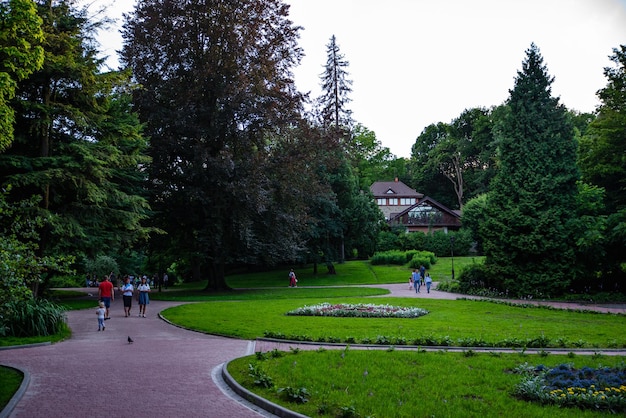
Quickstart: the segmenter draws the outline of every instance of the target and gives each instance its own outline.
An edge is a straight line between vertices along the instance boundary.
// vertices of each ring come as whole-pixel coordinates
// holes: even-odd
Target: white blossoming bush
[[[287,312],[287,315],[302,316],[319,316],[342,317],[384,318],[416,318],[428,314],[428,310],[414,307],[403,307],[388,305],[362,304],[331,304],[326,302],[320,304],[301,307],[291,311]]]

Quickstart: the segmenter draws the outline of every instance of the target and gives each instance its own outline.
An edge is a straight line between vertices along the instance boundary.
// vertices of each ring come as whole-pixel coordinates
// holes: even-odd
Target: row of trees
[[[332,263],[350,256],[372,254],[383,221],[368,191],[371,182],[398,177],[418,190],[464,212],[464,221],[488,256],[482,283],[503,288],[525,284],[516,290],[556,293],[586,276],[600,277],[604,286],[615,286],[623,275],[624,214],[623,181],[624,49],[615,51],[616,69],[606,69],[610,84],[599,94],[604,103],[597,115],[579,115],[566,110],[550,93],[551,80],[537,47],[531,46],[508,102],[492,109],[468,109],[452,122],[428,126],[416,140],[410,160],[397,158],[379,143],[374,133],[352,120],[348,105],[351,88],[346,60],[333,36],[327,46],[327,60],[320,78],[323,94],[313,101],[294,87],[292,69],[303,56],[297,42],[299,30],[289,19],[289,7],[279,0],[171,2],[141,1],[123,24],[122,71],[101,72],[103,65],[94,36],[101,25],[71,0],[6,0],[1,2],[3,36],[0,40],[4,79],[0,103],[8,136],[3,136],[6,149],[0,153],[0,178],[6,192],[0,224],[4,235],[31,244],[32,259],[46,266],[36,280],[45,282],[73,256],[76,271],[105,255],[116,259],[123,271],[163,271],[173,264],[186,279],[209,279],[208,289],[225,289],[224,274],[229,266],[269,266],[290,262]],[[15,225],[16,212],[23,223]]]
[[[358,154],[366,158],[382,149],[371,133],[362,134],[364,146],[354,139],[351,120],[343,118],[347,91],[340,90],[348,75],[333,36],[329,45],[329,60],[321,80],[325,94],[316,101],[315,112],[304,112],[307,97],[296,90],[291,72],[303,54],[297,43],[299,28],[288,19],[288,6],[277,0],[172,2],[142,1],[124,22],[123,70],[105,72],[94,34],[108,22],[95,20],[72,0],[13,0],[2,2],[2,22],[8,36],[0,40],[5,68],[18,61],[25,65],[7,72],[13,88],[2,92],[7,113],[15,117],[5,125],[16,132],[0,155],[0,178],[6,193],[0,226],[5,237],[11,235],[17,212],[28,223],[40,222],[18,238],[34,243],[33,259],[73,257],[75,271],[83,271],[101,256],[114,257],[123,272],[153,271],[160,273],[174,264],[185,279],[209,279],[208,289],[225,289],[224,273],[229,266],[251,265],[264,267],[290,262],[332,263],[355,253],[367,255],[373,251],[382,216],[357,176],[359,159],[352,159],[349,150],[362,149]],[[53,275],[68,270],[51,266],[35,275],[44,289]],[[32,34],[21,27],[10,31],[15,22],[32,25]],[[29,52],[29,59],[9,55]],[[27,10],[31,20],[18,20]]]
[[[626,241],[624,214],[626,207],[624,149],[626,130],[624,86],[626,82],[626,46],[615,50],[612,59],[617,66],[604,69],[609,84],[597,94],[603,102],[596,114],[580,114],[566,109],[551,93],[552,79],[537,46],[531,45],[508,100],[502,105],[491,109],[468,109],[449,124],[441,123],[431,125],[417,138],[410,163],[409,184],[452,206],[463,209],[463,221],[486,256],[486,263],[467,277],[466,290],[473,286],[484,286],[523,296],[556,295],[570,290],[585,291],[592,289],[610,291],[624,288],[626,276],[624,248]]]

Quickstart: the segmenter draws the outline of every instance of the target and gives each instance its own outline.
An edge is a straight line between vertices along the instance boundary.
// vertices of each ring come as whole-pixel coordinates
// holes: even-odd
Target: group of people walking
[[[431,283],[432,285],[432,279],[427,271],[423,265],[418,269],[414,269],[409,280],[409,289],[413,288],[416,293],[420,293],[421,286],[425,286],[427,290],[427,293],[430,293]]]
[[[125,317],[130,317],[131,313],[133,297],[135,296],[138,302],[139,308],[139,317],[146,318],[146,307],[149,303],[149,294],[151,289],[146,276],[142,276],[138,284],[133,286],[130,276],[125,276],[122,283],[118,287],[118,291],[122,294]],[[113,275],[104,276],[104,280],[99,284],[98,291],[98,295],[99,303],[96,312],[98,319],[98,331],[104,331],[106,327],[104,321],[110,319],[110,306],[115,297],[115,289],[111,280]]]

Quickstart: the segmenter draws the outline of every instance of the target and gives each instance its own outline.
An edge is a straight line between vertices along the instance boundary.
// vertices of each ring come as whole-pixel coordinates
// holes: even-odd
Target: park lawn
[[[607,412],[585,411],[574,408],[561,408],[554,406],[543,406],[514,398],[511,393],[516,384],[521,381],[521,376],[511,371],[522,363],[552,367],[564,363],[572,363],[578,367],[623,366],[623,358],[607,356],[584,356],[548,355],[502,354],[470,352],[428,352],[421,350],[361,350],[350,348],[343,350],[292,351],[279,356],[276,351],[265,353],[266,360],[254,355],[236,359],[228,364],[227,369],[236,381],[246,388],[271,401],[308,416],[437,417],[495,417],[579,418],[613,416]],[[301,404],[286,401],[277,394],[277,389],[288,387],[296,389],[305,388],[309,394],[307,403]],[[250,364],[273,380],[274,387],[267,389],[257,386],[249,374]]]
[[[22,373],[15,369],[8,367],[0,366],[0,410],[1,412],[9,402],[15,393],[19,388],[23,379]]]
[[[252,339],[266,335],[283,335],[292,339],[311,339],[315,341],[349,341],[363,342],[380,340],[381,335],[390,341],[403,341],[408,344],[426,339],[434,341],[449,340],[448,345],[472,346],[479,345],[523,346],[525,340],[542,340],[547,347],[576,347],[611,348],[626,347],[626,316],[568,311],[525,306],[514,306],[486,301],[464,300],[445,300],[381,297],[377,298],[343,298],[340,303],[370,303],[423,308],[429,311],[428,315],[412,319],[390,318],[347,318],[288,316],[284,313],[297,308],[333,300],[327,299],[251,300],[243,303],[214,302],[183,305],[167,309],[161,313],[169,320],[188,328],[212,334]],[[295,293],[301,289],[292,289]]]
[[[280,288],[258,288],[240,289],[235,291],[213,292],[205,292],[193,289],[162,292],[151,292],[150,298],[155,300],[196,302],[201,301],[234,301],[257,300],[273,300],[321,298],[358,297],[387,295],[390,292],[386,289],[362,287],[343,287],[321,288],[317,287],[309,288],[290,288],[285,286]]]
[[[313,265],[301,266],[295,269],[298,279],[298,286],[337,286],[367,284],[380,284],[401,283],[409,280],[411,269],[406,265],[402,266],[394,265],[373,265],[367,260],[356,260],[334,265],[337,275],[328,275],[326,265],[318,265],[318,275],[313,274]],[[289,285],[288,275],[289,269],[265,272],[249,273],[230,275],[226,277],[227,284],[233,288],[283,287]],[[428,270],[435,281],[449,280],[451,276],[452,262],[451,257],[439,257],[434,265]],[[475,263],[482,263],[483,257],[454,257],[455,277],[459,274],[465,266]]]

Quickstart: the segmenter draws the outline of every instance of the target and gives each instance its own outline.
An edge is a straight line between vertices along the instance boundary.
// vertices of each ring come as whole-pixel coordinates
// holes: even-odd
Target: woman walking
[[[147,277],[144,275],[141,280],[141,282],[138,287],[139,295],[139,301],[138,299],[139,307],[139,316],[145,318],[146,305],[149,304],[149,298],[150,286],[147,282]]]

